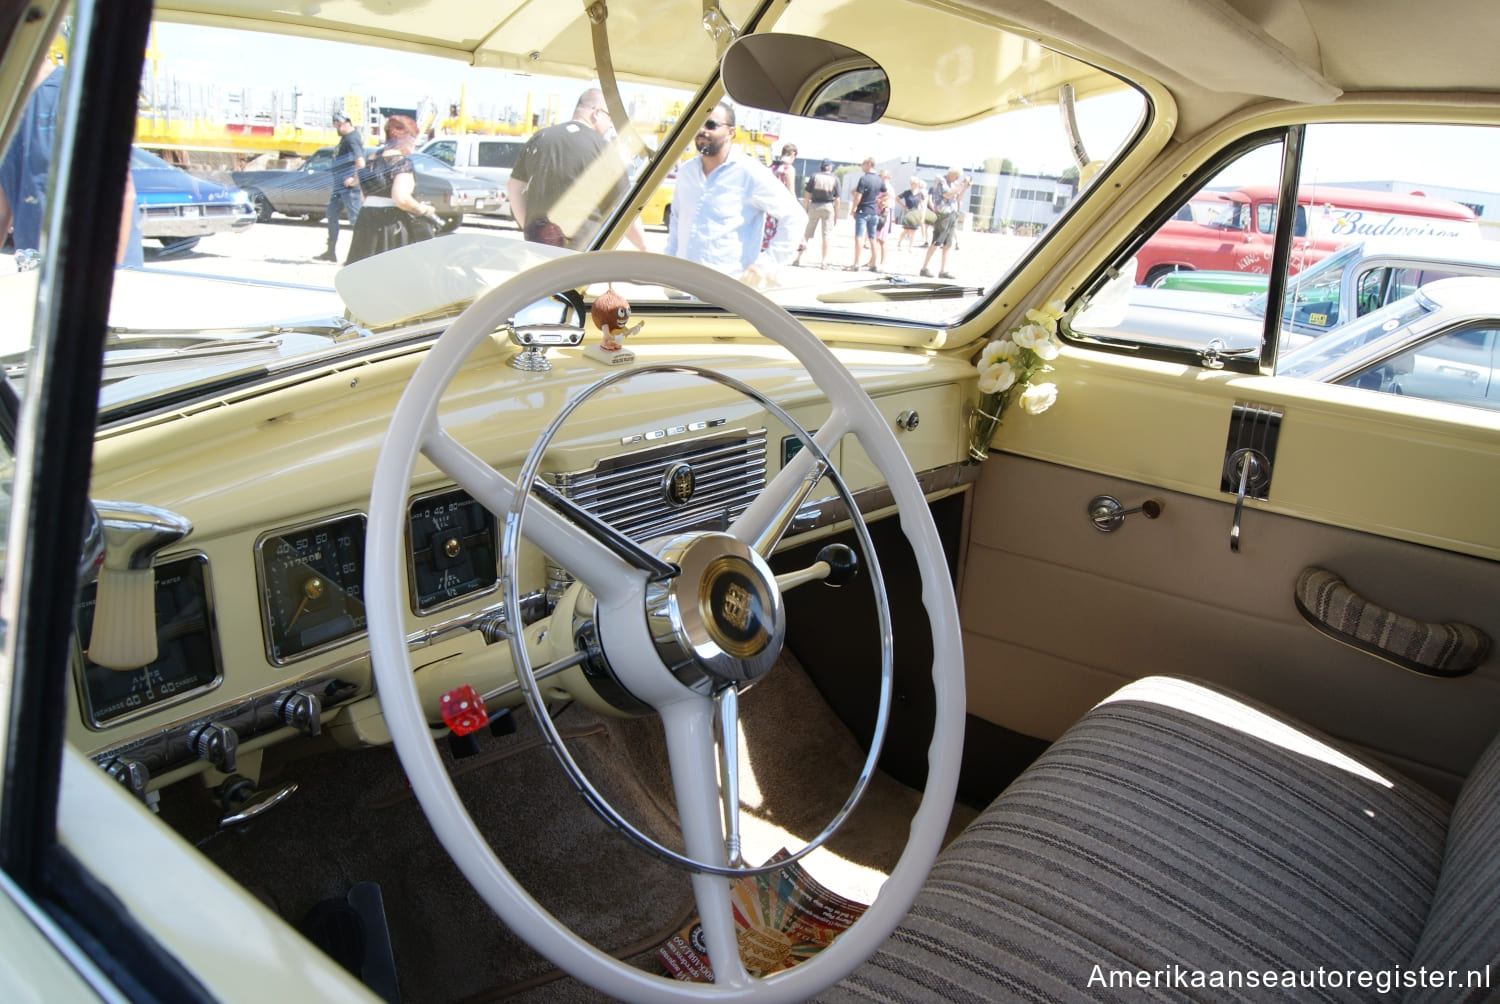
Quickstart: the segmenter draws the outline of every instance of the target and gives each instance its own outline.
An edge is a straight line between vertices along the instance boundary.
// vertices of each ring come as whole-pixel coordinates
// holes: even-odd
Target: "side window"
[[[1160,209],[1159,226],[1134,248],[1124,248],[1115,272],[1097,278],[1065,330],[1106,350],[1118,346],[1200,365],[1254,371],[1272,357],[1263,346],[1270,318],[1278,375],[1486,406],[1491,399],[1490,338],[1481,349],[1461,340],[1423,341],[1435,330],[1486,325],[1485,317],[1500,318],[1500,292],[1489,298],[1432,292],[1456,276],[1500,276],[1500,196],[1492,182],[1492,165],[1500,159],[1500,127],[1389,123],[1313,123],[1305,126],[1294,206],[1281,206],[1282,145],[1276,133],[1264,144],[1227,161]],[[1245,208],[1250,226],[1238,235],[1188,220],[1197,206],[1213,200]],[[1276,219],[1282,211],[1294,212],[1287,258],[1275,260]],[[1280,303],[1268,303],[1272,276],[1285,271],[1286,282]],[[1407,325],[1418,315],[1427,319],[1413,331]]]
[[[1273,212],[1280,174],[1282,144],[1275,139],[1238,156],[1185,194],[1166,213],[1165,220],[1119,269],[1120,275],[1105,295],[1095,295],[1089,307],[1074,316],[1070,325],[1073,334],[1199,352],[1217,337],[1234,350],[1258,352],[1264,323],[1264,296],[1249,304],[1243,302],[1265,292],[1272,263],[1273,234],[1261,233],[1260,206]]]
[[[1500,408],[1500,387],[1496,387],[1494,377],[1494,353],[1497,331],[1492,325],[1462,328],[1428,340],[1412,348],[1363,367],[1338,381],[1342,384],[1381,392],[1493,409]]]
[[[478,166],[509,169],[513,168],[524,144],[518,142],[496,141],[480,142],[477,153]]]
[[[1375,268],[1360,272],[1357,276],[1355,282],[1356,301],[1359,314],[1366,314],[1385,304],[1387,295],[1387,281],[1392,271],[1381,268]]]
[[[1263,235],[1270,235],[1274,233],[1275,226],[1276,208],[1274,203],[1261,203],[1256,206],[1256,232]]]
[[[454,166],[456,158],[456,143],[452,141],[440,141],[431,144],[424,148],[423,152],[435,157],[450,166]]]

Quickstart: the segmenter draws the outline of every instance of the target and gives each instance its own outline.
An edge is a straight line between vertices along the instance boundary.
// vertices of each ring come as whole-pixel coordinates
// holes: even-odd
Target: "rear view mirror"
[[[814,37],[773,33],[740,37],[726,50],[721,67],[724,89],[736,103],[768,111],[830,121],[867,124],[880,120],[890,101],[889,77],[873,59],[847,46]]]

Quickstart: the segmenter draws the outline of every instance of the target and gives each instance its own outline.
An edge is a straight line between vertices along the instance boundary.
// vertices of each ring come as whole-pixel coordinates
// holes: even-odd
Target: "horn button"
[[[718,532],[684,535],[666,540],[659,555],[682,570],[671,580],[653,583],[647,587],[646,610],[649,630],[665,664],[682,683],[698,691],[713,692],[726,682],[751,683],[765,675],[779,656],[785,632],[784,609],[772,570],[756,552],[732,536]]]

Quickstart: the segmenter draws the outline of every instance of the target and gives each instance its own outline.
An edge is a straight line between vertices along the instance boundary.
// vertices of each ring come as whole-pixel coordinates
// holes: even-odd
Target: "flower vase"
[[[988,450],[993,437],[1001,422],[1001,413],[1004,406],[998,401],[981,398],[970,416],[970,441],[968,449],[969,459],[980,463],[988,458]]]

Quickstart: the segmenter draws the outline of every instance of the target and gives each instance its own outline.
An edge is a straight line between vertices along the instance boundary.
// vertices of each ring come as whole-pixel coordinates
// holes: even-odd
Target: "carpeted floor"
[[[242,831],[216,831],[217,812],[187,784],[165,793],[162,817],[294,925],[323,900],[344,896],[357,882],[378,882],[383,896],[402,1001],[597,1001],[604,997],[562,978],[487,909],[436,842],[390,749],[328,752],[269,765],[262,786],[294,779],[300,787],[292,799]],[[484,738],[480,754],[453,763],[454,779],[467,808],[509,869],[522,878],[532,896],[589,941],[657,972],[653,948],[694,912],[687,876],[628,843],[594,815],[564,775],[527,715],[519,714],[516,735]],[[782,846],[799,846],[818,832],[845,799],[864,758],[850,734],[829,710],[803,672],[788,659],[741,700],[741,779],[746,858],[760,861]],[[571,751],[591,780],[638,827],[670,847],[679,843],[660,727],[655,719],[608,720],[571,705],[555,715]],[[899,853],[920,794],[878,774],[857,810],[827,845],[803,864],[824,886],[867,903]],[[959,808],[953,833],[974,814]]]

